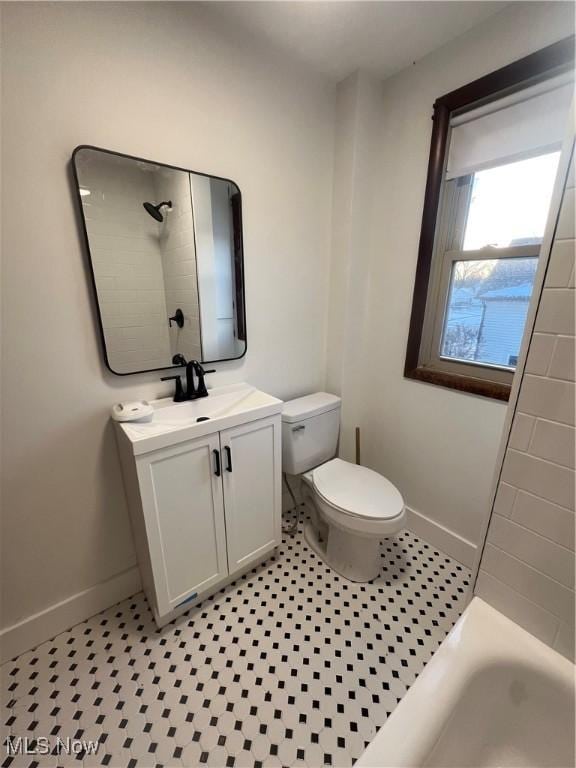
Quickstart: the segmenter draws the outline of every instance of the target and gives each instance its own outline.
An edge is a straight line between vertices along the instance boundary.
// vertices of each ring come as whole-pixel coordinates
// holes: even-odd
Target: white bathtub
[[[474,598],[450,633],[396,709],[357,762],[357,768],[403,768],[409,766],[428,766],[438,768],[472,768],[520,766],[527,768],[573,768],[575,728],[574,665],[478,598]]]

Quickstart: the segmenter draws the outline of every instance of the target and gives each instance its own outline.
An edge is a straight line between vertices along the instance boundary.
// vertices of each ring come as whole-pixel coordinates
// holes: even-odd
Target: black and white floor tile
[[[277,555],[162,630],[157,630],[142,593],[94,617],[2,667],[2,744],[8,738],[21,751],[26,738],[29,752],[60,750],[60,754],[7,754],[4,746],[0,766],[108,766],[119,768],[142,766],[201,766],[266,768],[270,766],[351,766],[403,696],[462,612],[470,576],[466,569],[407,531],[382,544],[382,575],[372,583],[361,585],[348,582],[331,571],[304,543],[301,523],[295,536],[285,535]],[[99,745],[95,755],[82,750],[82,741]],[[66,757],[62,744],[81,751]]]

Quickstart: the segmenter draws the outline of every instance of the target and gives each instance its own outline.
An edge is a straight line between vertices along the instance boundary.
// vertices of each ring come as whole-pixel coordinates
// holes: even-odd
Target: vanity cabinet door
[[[281,542],[281,424],[279,416],[274,416],[225,430],[220,433],[228,558],[230,574],[245,567],[271,550]]]
[[[222,482],[219,464],[220,448],[218,432],[169,448],[160,450],[138,457],[137,465],[158,613],[163,615],[197,594],[202,592],[224,579],[228,575]]]

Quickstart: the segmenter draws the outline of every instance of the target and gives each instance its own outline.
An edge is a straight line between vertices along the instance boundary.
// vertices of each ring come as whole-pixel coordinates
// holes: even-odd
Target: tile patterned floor
[[[2,742],[8,736],[29,738],[29,749],[59,746],[68,738],[99,742],[97,754],[5,756],[0,757],[0,766],[158,766],[266,767],[271,766],[350,766],[389,715],[462,612],[470,575],[463,567],[406,531],[382,545],[382,576],[368,585],[348,583],[329,569],[304,543],[301,524],[295,537],[286,535],[277,555],[161,631],[156,629],[145,599],[140,593],[2,667]]]

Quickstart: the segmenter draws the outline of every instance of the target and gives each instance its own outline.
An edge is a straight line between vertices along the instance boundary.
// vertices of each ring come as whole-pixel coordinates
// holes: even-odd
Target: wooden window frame
[[[432,369],[419,363],[425,325],[426,308],[433,262],[436,230],[448,144],[451,113],[475,106],[480,102],[488,102],[500,97],[508,90],[513,90],[530,81],[544,80],[556,71],[565,71],[574,67],[574,48],[575,36],[572,35],[455,90],[437,99],[433,106],[433,124],[416,272],[404,372],[406,378],[434,384],[468,393],[508,401],[512,384],[486,380],[476,376]]]

